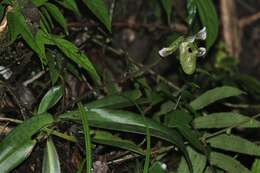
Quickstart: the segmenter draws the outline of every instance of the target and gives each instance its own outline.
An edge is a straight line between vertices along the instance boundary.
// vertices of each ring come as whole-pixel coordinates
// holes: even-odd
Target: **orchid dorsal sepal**
[[[195,39],[198,40],[206,40],[207,36],[207,34],[206,27],[204,27],[195,35]]]

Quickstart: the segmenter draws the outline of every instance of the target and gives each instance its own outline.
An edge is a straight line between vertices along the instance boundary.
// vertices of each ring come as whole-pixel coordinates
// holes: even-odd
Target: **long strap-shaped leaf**
[[[36,141],[31,139],[33,135],[37,133],[39,130],[47,125],[52,124],[53,120],[52,116],[48,114],[45,114],[41,115],[35,116],[25,121],[10,132],[0,143],[0,172],[2,173],[9,172],[18,165],[29,156],[29,154],[33,148],[36,143]]]
[[[115,110],[99,109],[92,109],[88,111],[88,121],[90,126],[107,129],[128,132],[143,134],[146,134],[146,125],[142,116],[131,112]],[[190,171],[192,172],[192,167],[190,159],[187,152],[182,138],[177,131],[169,128],[162,125],[157,122],[147,118],[145,122],[149,125],[150,131],[152,136],[157,137],[172,143],[178,147],[183,152],[187,162],[189,166]],[[69,112],[64,114],[59,117],[60,119],[80,120],[80,115],[78,111]]]

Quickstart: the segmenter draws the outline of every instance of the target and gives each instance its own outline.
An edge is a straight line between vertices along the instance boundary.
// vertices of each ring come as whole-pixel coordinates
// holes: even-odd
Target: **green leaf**
[[[73,61],[79,65],[81,65],[90,75],[95,82],[99,84],[101,83],[101,80],[95,68],[86,55],[79,50],[81,49],[78,48],[72,43],[66,40],[61,38],[55,37],[54,40],[59,49],[69,58]]]
[[[39,114],[46,112],[49,109],[53,107],[61,98],[63,95],[63,87],[61,86],[54,86],[56,87],[52,87],[44,96],[41,101],[39,105],[38,111],[38,115]]]
[[[58,152],[57,154],[56,148],[53,142],[52,138],[48,138],[47,140],[46,147],[44,153],[43,164],[42,169],[42,173],[60,173],[61,171],[59,159]]]
[[[204,152],[204,148],[201,142],[200,142],[198,134],[193,131],[190,126],[190,122],[192,121],[192,116],[187,112],[179,110],[175,111],[173,111],[165,115],[165,122],[169,128],[170,127],[173,128],[173,127],[177,128],[184,138],[190,142],[190,144],[200,151]]]
[[[8,156],[3,159],[5,160],[1,160],[0,163],[0,168],[2,173],[7,173],[9,172],[16,167],[30,156],[30,154],[32,151],[36,143],[36,140],[30,140],[25,142],[20,144],[20,145],[15,148],[15,151],[9,152]]]
[[[41,20],[44,22],[45,26],[48,26],[48,28],[53,29],[54,28],[54,24],[52,19],[49,13],[45,7],[42,7],[40,12],[41,16]]]
[[[109,12],[107,7],[104,1],[105,0],[82,0],[94,15],[105,25],[107,29],[111,32],[111,18],[113,17],[109,16]]]
[[[144,151],[138,146],[133,142],[128,140],[123,139],[108,132],[104,131],[95,131],[93,138],[93,142],[116,147],[131,151],[142,155],[145,155]]]
[[[239,74],[236,76],[236,80],[240,83],[238,84],[242,84],[243,87],[245,87],[245,89],[251,93],[255,93],[260,94],[260,81],[255,78],[252,76],[247,75],[243,74]]]
[[[190,147],[187,147],[188,152],[190,157],[192,161],[192,165],[193,167],[194,173],[203,173],[204,170],[207,162],[206,156],[203,155],[197,152],[197,151]],[[188,165],[187,164],[184,158],[182,157],[181,161],[179,165],[177,173],[189,173]]]
[[[170,0],[160,0],[162,4],[162,6],[166,14],[167,18],[167,22],[170,23],[171,18],[172,6],[172,2],[174,1]]]
[[[41,59],[42,64],[46,64],[46,60],[47,61],[44,53],[39,47],[35,40],[34,36],[30,28],[27,24],[26,20],[23,15],[19,10],[15,9],[9,12],[8,11],[8,16],[10,23],[9,32],[11,39],[11,43],[15,40],[18,35],[21,34],[22,37],[29,46],[38,54]]]
[[[8,12],[7,15],[8,27],[8,31],[10,38],[10,43],[13,43],[16,39],[19,34],[18,27],[17,29],[16,22],[16,17],[15,12],[14,14],[11,10],[11,12]]]
[[[195,128],[199,129],[206,128],[204,129],[211,128],[223,128],[230,127],[236,125],[238,125],[238,127],[249,128],[260,128],[260,122],[250,117],[246,116],[233,112],[223,112],[221,113],[216,113],[210,114],[206,116],[199,117],[194,120],[193,124]]]
[[[72,11],[78,15],[79,17],[81,15],[75,0],[56,0],[56,2],[57,2],[66,8]]]
[[[40,51],[42,56],[40,57],[42,61],[43,62],[45,63],[43,64],[47,64],[49,63],[46,56],[45,49],[45,44],[50,45],[54,45],[54,44],[50,38],[49,37],[47,33],[42,30],[38,30],[37,34],[36,32],[35,40],[39,50],[39,53]]]
[[[190,105],[194,110],[198,110],[202,109],[207,106],[219,100],[230,97],[234,96],[238,96],[239,95],[244,94],[244,92],[236,88],[229,86],[224,86],[220,87],[217,87],[213,89],[207,91],[198,97],[190,103]]]
[[[68,29],[66,20],[58,7],[51,3],[45,3],[44,5],[47,9],[51,15],[64,29],[67,35],[68,35]]]
[[[146,117],[144,123],[144,117],[140,115],[131,112],[115,110],[99,109],[92,109],[86,113],[88,113],[88,117],[89,125],[95,127],[119,131],[137,133],[142,134],[146,134],[146,127],[148,126],[152,136],[157,137],[170,142],[180,148],[180,149],[184,154],[190,166],[192,165],[189,158],[181,136],[179,135],[177,131],[164,126],[157,122],[147,118]],[[77,110],[73,112],[69,112],[59,116],[60,120],[61,119],[79,120],[79,116]]]
[[[220,153],[215,152],[211,152],[213,153],[210,153],[210,164],[211,164],[220,168],[228,172],[233,173],[250,173],[250,171],[238,161],[231,157]]]
[[[137,100],[138,99],[142,96],[142,94],[140,90],[134,90],[130,91],[127,91],[120,94],[120,95],[118,94],[106,96],[105,97],[98,100],[93,101],[85,105],[87,107],[90,109],[93,108],[121,108],[133,105],[133,103],[132,102]]]
[[[260,160],[256,158],[253,164],[251,169],[251,173],[259,173],[260,171]]]
[[[232,135],[222,134],[217,136],[216,136],[209,139],[207,141],[210,145],[211,147],[235,152],[245,154],[257,156],[260,156],[260,147],[257,145],[245,139],[238,136]]]
[[[87,111],[85,109],[81,103],[78,104],[78,105],[81,118],[83,126],[84,135],[85,143],[86,159],[86,163],[87,173],[92,173],[92,159],[91,142],[90,130],[89,126],[88,117],[89,116]]]
[[[165,170],[164,165],[167,165],[161,162],[157,161],[154,163],[153,163],[149,169],[149,173],[167,173],[166,168]]]
[[[46,126],[51,124],[54,121],[51,115],[47,114],[41,114],[43,115],[38,115],[31,118],[25,121],[12,130],[1,142],[0,145],[0,170],[3,172],[9,172],[27,158],[32,150],[34,145],[36,144],[36,140],[32,140],[32,136],[39,132],[42,128]]]
[[[58,80],[61,74],[60,75],[60,70],[56,63],[55,55],[54,57],[49,51],[47,54],[47,58],[48,62],[47,64],[49,68],[50,77],[52,82],[52,85],[56,85],[55,84]]]
[[[186,19],[187,23],[191,26],[197,13],[197,7],[195,1],[197,0],[188,0],[187,3],[187,9],[188,15]]]
[[[14,40],[17,35],[17,33],[21,34],[23,38],[26,42],[32,49],[38,53],[38,48],[36,44],[35,45],[34,37],[28,25],[27,24],[25,19],[23,15],[19,11],[15,9],[16,10],[13,10],[8,13],[9,17],[9,19],[11,22],[11,26],[14,27],[11,32],[11,36]]]
[[[218,34],[219,27],[219,23],[217,13],[213,3],[212,0],[195,0],[194,2],[196,3],[201,21],[204,27],[205,25],[207,32],[207,37],[206,41],[207,49],[208,49],[213,45],[217,38]]]

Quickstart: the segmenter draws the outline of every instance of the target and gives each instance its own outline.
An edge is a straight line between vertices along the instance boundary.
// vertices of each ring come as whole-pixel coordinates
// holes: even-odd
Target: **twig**
[[[228,53],[233,56],[237,58],[239,57],[241,45],[240,44],[239,28],[237,18],[235,1],[233,0],[221,0],[220,6],[221,5],[220,9],[221,13],[222,26],[224,41],[226,45]]]
[[[42,71],[38,73],[31,78],[23,82],[23,85],[26,87],[30,84],[34,82],[34,81],[38,79],[46,73],[46,71]]]
[[[0,117],[0,121],[5,121],[9,122],[18,123],[18,124],[24,122],[22,120],[14,119],[10,118]]]
[[[251,24],[257,20],[259,20],[260,18],[260,11],[252,15],[244,17],[243,18],[239,20],[239,27],[242,28],[243,28]]]
[[[142,157],[142,155],[134,154],[128,154],[130,155],[125,155],[124,157],[114,160],[110,161],[107,163],[108,165],[119,164],[123,162],[137,158]],[[160,148],[159,150],[153,151],[151,153],[152,157],[154,155],[163,154],[161,153],[166,153],[175,148],[174,146],[167,146],[169,147]]]
[[[169,26],[164,25],[156,23],[140,23],[134,22],[136,23],[122,22],[113,22],[113,27],[122,28],[129,28],[135,30],[137,30],[141,28],[147,29],[150,31],[158,30],[172,32],[177,32],[186,34],[188,30],[187,26],[183,24],[175,24],[169,27]],[[92,22],[86,21],[81,21],[79,22],[72,22],[68,23],[68,26],[71,27],[97,27],[97,24]]]

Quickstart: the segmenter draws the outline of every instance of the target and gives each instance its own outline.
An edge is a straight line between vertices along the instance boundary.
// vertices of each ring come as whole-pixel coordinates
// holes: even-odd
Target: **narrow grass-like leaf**
[[[5,172],[8,172],[14,168],[22,162],[29,154],[36,142],[36,141],[32,140],[32,136],[36,134],[38,132],[44,127],[50,124],[54,121],[51,115],[47,114],[41,114],[43,115],[38,115],[31,118],[25,121],[12,130],[1,142],[0,145],[0,170],[4,172],[4,169],[9,170]]]
[[[92,156],[91,143],[90,130],[89,126],[88,117],[89,116],[87,111],[85,109],[81,103],[78,104],[78,105],[81,118],[83,126],[84,135],[85,141],[86,157],[86,163],[87,173],[92,173]]]
[[[134,104],[130,101],[135,101],[141,97],[142,95],[141,91],[139,90],[131,90],[133,91],[128,91],[124,92],[119,95],[116,94],[114,95],[105,96],[105,97],[98,100],[96,100],[86,104],[85,106],[91,109],[94,108],[122,108],[124,107],[133,105]]]
[[[260,122],[250,117],[246,116],[233,112],[224,112],[220,113],[213,113],[206,116],[197,117],[193,122],[194,127],[198,129],[206,128],[204,129],[211,128],[223,128],[230,127],[236,125],[238,125],[238,127],[249,128],[260,128]]]
[[[111,32],[111,17],[109,16],[109,12],[107,6],[104,1],[105,0],[82,0],[94,15],[105,25],[107,29]]]
[[[213,45],[217,38],[218,34],[219,27],[219,23],[217,13],[213,3],[212,0],[195,0],[194,2],[196,3],[201,21],[203,25],[204,26],[205,26],[207,31],[207,35],[206,44],[208,49]]]
[[[235,96],[237,96],[243,94],[244,92],[234,87],[228,86],[223,86],[221,87],[217,87],[213,89],[207,91],[198,97],[190,103],[190,105],[194,110],[198,110],[202,109],[207,106],[219,100],[230,97]]]
[[[207,141],[210,145],[211,147],[235,152],[245,154],[257,156],[260,156],[260,147],[257,145],[245,139],[238,136],[232,135],[222,134],[217,136],[216,136],[209,139]]]
[[[45,150],[44,155],[43,163],[42,168],[42,173],[60,173],[61,171],[59,157],[54,144],[52,138],[48,138],[47,141]]]
[[[210,164],[211,164],[220,168],[228,172],[233,173],[250,173],[250,171],[238,161],[235,159],[231,157],[221,153],[213,152],[211,153],[210,154]]]
[[[47,3],[49,2],[45,3],[44,5],[47,9],[51,15],[56,21],[57,22],[62,26],[66,33],[67,35],[68,33],[68,29],[66,20],[58,7],[51,3]]]
[[[101,80],[93,65],[85,54],[81,52],[79,48],[78,48],[72,43],[64,39],[57,37],[55,38],[54,39],[55,43],[58,47],[66,56],[86,70],[90,75],[95,82],[99,84],[101,83]]]
[[[46,111],[54,106],[55,106],[56,103],[60,100],[63,95],[63,87],[61,86],[54,86],[56,87],[52,87],[44,96],[41,101],[39,105],[38,111],[38,115],[39,114],[46,112]]]
[[[93,142],[103,144],[112,146],[120,148],[127,150],[143,155],[145,155],[144,151],[138,146],[133,142],[128,140],[123,139],[108,132],[104,131],[95,131],[95,135],[93,137]]]
[[[207,162],[206,156],[202,154],[197,152],[197,151],[190,147],[187,148],[187,149],[190,157],[192,161],[192,165],[193,167],[194,173],[203,173],[204,170]],[[187,164],[184,158],[183,156],[179,165],[177,173],[189,173],[188,165]]]
[[[137,133],[142,134],[146,134],[146,128],[146,122],[149,126],[149,129],[152,136],[160,138],[173,144],[177,146],[184,154],[188,162],[189,166],[192,166],[188,155],[182,138],[176,130],[168,128],[153,120],[146,118],[144,123],[144,118],[140,115],[131,112],[115,110],[101,109],[92,109],[89,111],[87,111],[88,116],[88,121],[90,126],[106,129],[109,129],[119,131]],[[66,120],[67,119],[80,121],[79,112],[74,111],[72,112],[68,112],[64,114],[59,116],[60,119]]]
[[[260,161],[257,157],[255,160],[256,161],[254,161],[251,169],[251,173],[259,173],[260,171]]]

